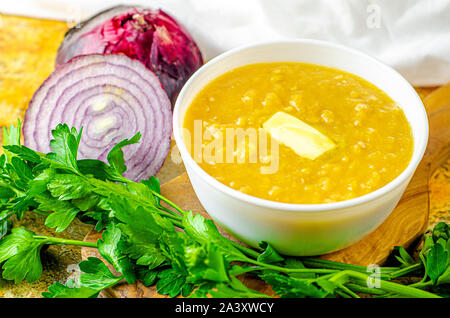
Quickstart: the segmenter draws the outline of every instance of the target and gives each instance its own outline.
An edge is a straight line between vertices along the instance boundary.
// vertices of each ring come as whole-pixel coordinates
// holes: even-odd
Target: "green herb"
[[[84,272],[84,273],[80,275],[78,282],[71,280],[64,285],[60,283],[55,283],[49,287],[49,292],[44,292],[43,296],[47,298],[87,298],[96,297],[100,291],[111,286],[113,286],[120,282],[123,278],[123,276],[114,276],[106,266],[99,258],[89,257],[87,261],[83,261],[79,264],[80,270]]]
[[[365,267],[312,258],[283,257],[267,242],[261,242],[258,250],[241,245],[222,236],[213,222],[191,211],[185,211],[161,195],[159,181],[155,177],[136,183],[122,176],[126,169],[122,148],[139,141],[140,134],[116,144],[107,156],[108,163],[90,159],[78,160],[76,156],[82,132],[61,124],[52,131],[51,154],[39,153],[20,144],[20,124],[4,132],[4,155],[0,156],[0,260],[3,278],[19,282],[23,280],[30,282],[38,280],[42,272],[40,254],[43,246],[64,244],[97,248],[99,253],[120,275],[114,275],[101,259],[91,258],[78,264],[82,273],[76,281],[71,280],[65,284],[57,283],[50,286],[44,297],[96,297],[100,291],[124,281],[132,283],[139,279],[145,286],[155,285],[159,293],[171,296],[211,297],[269,297],[261,292],[250,289],[239,280],[240,275],[247,273],[263,280],[281,297],[359,297],[359,293],[371,294],[380,297],[432,297],[447,296],[450,278],[449,261],[449,226],[444,223],[438,224],[433,231],[425,233],[424,244],[417,263],[402,247],[395,248],[396,258],[400,264],[396,267],[381,267],[372,273]],[[66,230],[75,218],[94,226],[97,231],[103,230],[102,239],[95,243],[37,235],[24,228],[11,228],[10,217],[15,216],[20,219],[24,213],[36,213],[46,217],[45,225],[59,232]],[[422,275],[422,281],[409,285],[395,283],[392,279],[409,275]]]
[[[3,265],[3,271],[2,275],[4,279],[13,280],[17,283],[25,279],[29,282],[36,281],[40,276],[42,272],[42,267],[40,257],[40,251],[45,242],[34,238],[34,233],[24,228],[15,228],[10,235],[7,235],[2,241],[0,245],[0,262],[6,261]]]

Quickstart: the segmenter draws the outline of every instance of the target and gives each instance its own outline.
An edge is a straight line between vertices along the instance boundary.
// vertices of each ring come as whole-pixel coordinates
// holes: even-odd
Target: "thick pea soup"
[[[234,69],[213,80],[199,92],[187,110],[184,120],[184,137],[190,153],[203,170],[225,185],[252,196],[284,203],[315,204],[343,201],[367,194],[387,184],[395,178],[407,167],[413,153],[413,139],[411,129],[403,112],[389,96],[374,85],[355,75],[336,69],[310,64],[289,62],[251,64]]]

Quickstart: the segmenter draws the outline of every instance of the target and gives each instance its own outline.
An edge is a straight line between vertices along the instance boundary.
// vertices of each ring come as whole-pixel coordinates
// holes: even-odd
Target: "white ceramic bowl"
[[[282,254],[299,256],[323,254],[344,248],[358,241],[376,229],[389,215],[400,199],[423,155],[426,147],[428,136],[428,125],[427,116],[421,100],[411,85],[397,72],[370,56],[343,46],[316,40],[291,40],[257,44],[234,49],[224,53],[205,64],[189,79],[179,94],[174,110],[174,136],[191,182],[197,196],[209,215],[228,232],[240,240],[256,247],[261,240],[267,241]],[[366,195],[349,200],[334,203],[314,204],[289,204],[265,200],[242,193],[224,185],[202,170],[188,152],[182,137],[183,120],[187,109],[198,92],[208,83],[220,75],[234,68],[253,63],[287,61],[311,63],[340,69],[357,75],[372,83],[388,94],[403,110],[412,128],[414,140],[414,151],[410,162],[406,169],[390,183],[379,189]]]

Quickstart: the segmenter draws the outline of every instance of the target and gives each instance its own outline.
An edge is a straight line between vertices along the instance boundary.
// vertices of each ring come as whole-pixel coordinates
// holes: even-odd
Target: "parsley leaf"
[[[157,292],[162,295],[168,295],[171,297],[177,297],[180,293],[185,297],[191,293],[194,286],[186,281],[186,276],[178,272],[171,268],[169,269],[165,269],[158,273],[158,280],[156,284]]]
[[[152,177],[146,180],[142,180],[141,183],[146,185],[149,189],[157,193],[157,194],[161,194],[160,185],[159,179],[153,176]],[[160,203],[160,198],[156,196],[154,196],[155,200],[155,202],[158,206]]]
[[[85,175],[90,175],[94,178],[102,181],[109,180],[115,180],[112,176],[114,174],[111,170],[110,166],[102,161],[94,159],[83,159],[77,161],[77,166],[81,173]]]
[[[72,204],[68,201],[61,201],[53,198],[49,196],[37,196],[33,199],[39,203],[38,210],[49,212],[54,211],[46,218],[45,225],[51,228],[56,228],[57,233],[64,231],[71,223],[80,211]]]
[[[184,227],[185,232],[190,236],[201,244],[205,244],[209,242],[213,243],[221,249],[224,254],[231,258],[229,260],[245,260],[246,256],[240,251],[232,245],[232,242],[221,235],[213,221],[205,219],[201,214],[195,214],[191,211],[186,211],[183,217],[182,223]]]
[[[11,227],[12,223],[10,221],[6,220],[4,222],[0,221],[0,240],[5,236],[7,235]]]
[[[16,128],[13,124],[10,125],[9,130],[5,127],[3,129],[3,146],[12,145],[20,145],[21,131],[21,124],[20,120],[18,120],[18,124]],[[5,152],[7,162],[10,162],[12,155],[8,150],[7,148]]]
[[[428,231],[424,236],[424,244],[419,254],[419,257],[424,267],[425,271],[424,279],[428,276],[433,284],[439,284],[447,282],[449,273],[450,257],[450,228],[447,223],[442,222],[437,224],[432,231]]]
[[[148,286],[154,285],[157,279],[159,271],[154,269],[150,270],[147,268],[142,266],[138,266],[136,270],[136,275],[138,280],[142,282],[143,285],[147,287]]]
[[[81,285],[92,289],[101,290],[107,287],[114,285],[122,280],[124,276],[114,276],[108,268],[100,259],[93,257],[88,257],[87,261],[82,261],[79,265],[80,270],[86,273],[81,275],[79,280]]]
[[[56,173],[53,169],[44,169],[43,171],[32,180],[29,182],[29,186],[27,191],[27,195],[30,197],[38,196],[43,194],[46,193],[48,184],[54,177]]]
[[[272,246],[268,243],[264,241],[261,241],[259,245],[262,250],[263,248],[263,253],[260,254],[257,259],[259,262],[268,263],[275,263],[280,262],[284,260],[284,258],[278,254]]]
[[[270,297],[260,292],[251,289],[247,287],[236,277],[232,277],[231,282],[229,283],[223,283],[217,284],[211,287],[211,284],[209,290],[203,292],[205,298],[209,293],[212,297],[221,298],[265,298]]]
[[[49,292],[42,292],[43,297],[48,298],[91,298],[96,297],[101,290],[112,286],[118,283],[122,280],[122,276],[117,277],[112,274],[106,266],[99,258],[89,257],[86,261],[82,261],[79,265],[80,268],[84,273],[80,275],[79,281],[77,283],[72,280],[69,281],[64,285],[58,282],[48,287]]]
[[[33,239],[34,233],[22,227],[12,229],[11,234],[3,238],[0,242],[0,263],[6,261],[3,265],[3,271],[2,275],[4,279],[13,280],[17,283],[20,282],[26,278],[26,281],[30,283],[38,280],[42,272],[42,266],[40,258],[40,251],[45,242],[41,240]]]
[[[34,163],[39,163],[41,162],[41,158],[36,152],[25,146],[21,145],[6,145],[2,147],[10,153],[14,154],[18,157],[24,160]]]
[[[128,145],[134,144],[138,143],[142,135],[138,132],[137,134],[132,137],[133,138],[123,140],[114,146],[108,154],[107,159],[112,169],[120,176],[125,172],[127,168],[124,163],[125,162],[123,153],[122,148]]]
[[[185,246],[193,243],[184,232],[165,232],[160,235],[158,239],[160,248],[163,254],[174,270],[184,276],[188,276],[188,271],[186,263],[185,252]]]
[[[436,225],[433,229],[432,234],[433,239],[436,243],[441,238],[447,241],[450,239],[450,227],[447,223],[443,222],[441,222],[437,224]]]
[[[174,232],[175,230],[172,223],[167,219],[154,212],[154,208],[143,207],[119,196],[114,195],[110,197],[110,205],[113,216],[120,221],[119,227],[132,239],[145,242],[156,243],[158,235],[164,232]]]
[[[443,239],[440,239],[430,250],[427,257],[427,262],[426,266],[427,274],[435,285],[440,276],[445,272],[448,266],[449,257],[449,253],[445,249],[443,246]]]
[[[94,225],[94,230],[98,232],[99,232],[105,228],[112,222],[112,220],[107,214],[105,211],[90,211],[79,215],[78,215],[80,220],[85,223]]]
[[[52,132],[53,139],[50,142],[50,146],[54,152],[48,154],[47,158],[59,163],[73,171],[78,173],[77,158],[77,153],[82,131],[82,128],[78,134],[75,128],[70,129],[66,124],[59,124]]]
[[[83,178],[79,176],[72,174],[55,174],[47,185],[47,187],[53,197],[57,198],[60,200],[66,200],[79,199],[89,195],[93,189],[88,182]]]
[[[218,248],[212,243],[207,243],[206,245],[200,246],[190,245],[185,248],[185,253],[186,263],[188,267],[189,274],[188,281],[195,283],[201,282],[205,280],[219,282],[229,282],[230,280],[228,272],[230,265]]]
[[[48,287],[49,292],[43,292],[42,295],[45,298],[95,298],[101,290],[94,290],[87,287],[77,285],[73,280],[69,280],[66,285],[60,284],[62,283],[57,282],[52,285]]]
[[[139,265],[145,266],[149,269],[155,268],[161,265],[166,259],[166,258],[160,249],[157,245],[153,243],[136,240],[131,239],[124,244],[123,251],[126,254],[132,259],[136,260],[136,264]]]
[[[277,273],[272,272],[268,272],[261,275],[260,276],[263,280],[271,286],[276,293],[276,294],[286,298],[299,298],[312,297],[321,298],[326,296],[329,292],[317,285],[315,279],[301,279],[287,276]]]
[[[400,256],[395,255],[395,257],[399,262],[405,266],[410,266],[415,264],[415,262],[414,260],[404,248],[405,247],[399,246],[395,246],[393,251],[397,251],[399,255]]]
[[[96,209],[101,199],[99,196],[93,193],[90,193],[85,196],[79,198],[73,199],[72,199],[71,203],[80,210],[84,212],[91,210]],[[104,213],[102,212],[102,214],[106,214]]]
[[[122,253],[123,249],[121,246],[123,243],[123,235],[121,229],[112,222],[103,233],[102,236],[102,240],[98,240],[97,244],[99,252],[107,261],[115,267],[117,271],[123,274],[128,283],[134,283],[136,279],[134,271],[133,265],[127,257]]]

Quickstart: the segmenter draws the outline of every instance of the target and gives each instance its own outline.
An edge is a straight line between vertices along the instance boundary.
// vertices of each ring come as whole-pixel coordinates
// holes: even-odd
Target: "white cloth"
[[[312,38],[340,43],[363,51],[394,67],[414,85],[421,86],[441,85],[450,82],[450,0],[250,0],[52,0],[18,0],[10,1],[2,0],[0,4],[0,13],[15,14],[72,21],[78,21],[108,7],[118,4],[137,4],[153,8],[160,8],[172,15],[190,32],[198,44],[206,60],[237,46],[262,41],[291,38]]]

